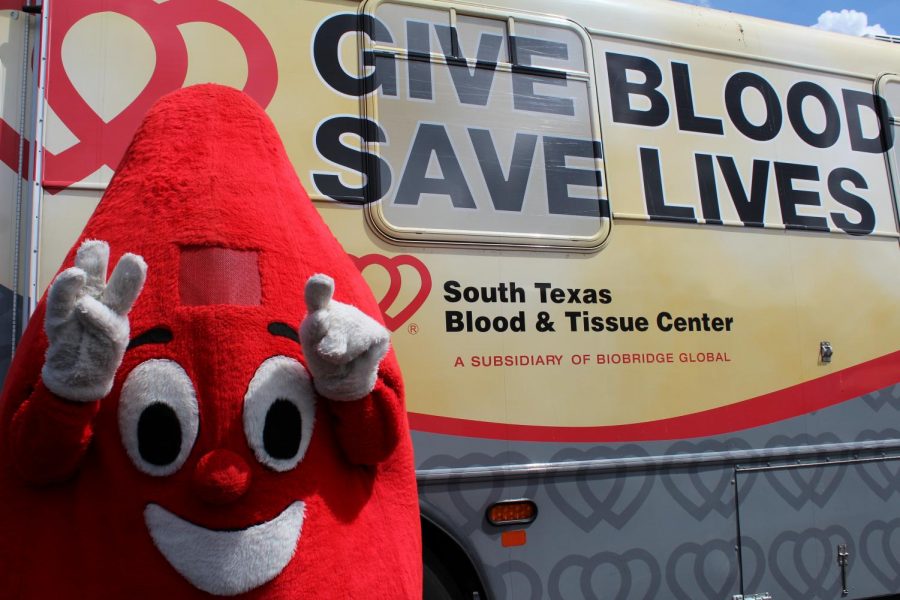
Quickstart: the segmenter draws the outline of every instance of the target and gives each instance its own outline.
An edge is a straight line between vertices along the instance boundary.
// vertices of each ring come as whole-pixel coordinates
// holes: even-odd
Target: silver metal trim
[[[739,465],[734,466],[737,473],[746,473],[807,468],[842,465],[858,464],[878,462],[882,462],[892,460],[900,460],[900,456],[885,456],[829,460],[823,460],[811,462],[806,462],[790,464],[750,466],[746,467]]]
[[[35,84],[34,101],[35,106],[33,148],[31,167],[32,184],[31,189],[29,254],[27,312],[23,317],[22,328],[26,326],[30,316],[35,310],[39,296],[38,282],[41,211],[43,195],[43,183],[44,139],[48,51],[49,15],[51,11],[51,0],[44,0],[43,9],[40,14],[41,21],[40,32],[40,50],[38,54],[38,73]]]
[[[24,196],[24,165],[26,138],[25,132],[27,115],[29,58],[30,54],[30,32],[32,23],[27,13],[22,13],[25,17],[22,21],[24,28],[22,66],[20,84],[20,111],[18,127],[19,138],[17,164],[17,176],[15,206],[13,262],[11,324],[11,341],[10,358],[15,355],[18,338],[17,334],[18,324],[20,274],[22,219]],[[15,20],[19,20],[19,12],[13,11],[10,17]]]
[[[879,460],[900,459],[900,438],[867,442],[856,442],[734,451],[730,452],[708,452],[579,461],[537,463],[417,470],[416,475],[418,484],[423,485],[462,480],[474,481],[501,478],[511,479],[545,475],[556,476],[653,469],[663,467],[677,467],[733,463],[739,472],[811,466],[819,464],[834,465],[849,462],[871,462]],[[845,459],[776,466],[769,465],[740,467],[740,463],[751,461],[786,461],[831,454],[845,454],[849,452],[879,452],[885,453],[889,451],[898,452],[897,456],[887,456],[856,459]]]

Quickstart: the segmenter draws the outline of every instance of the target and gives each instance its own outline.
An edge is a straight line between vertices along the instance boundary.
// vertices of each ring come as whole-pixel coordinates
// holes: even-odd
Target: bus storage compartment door
[[[900,458],[879,456],[868,458],[807,459],[781,465],[736,467],[742,591],[746,599],[763,590],[774,598],[867,598],[895,592],[900,588],[900,521],[896,509],[900,485]]]

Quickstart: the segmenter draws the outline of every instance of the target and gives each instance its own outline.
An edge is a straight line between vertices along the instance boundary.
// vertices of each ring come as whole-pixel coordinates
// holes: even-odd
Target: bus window
[[[382,1],[371,14],[388,30],[390,42],[366,40],[379,84],[369,96],[364,110],[377,129],[367,150],[378,158],[378,199],[368,205],[371,220],[377,231],[387,238],[409,242],[446,242],[596,249],[603,243],[609,231],[609,213],[588,37],[571,22],[484,13],[429,2],[428,7]]]

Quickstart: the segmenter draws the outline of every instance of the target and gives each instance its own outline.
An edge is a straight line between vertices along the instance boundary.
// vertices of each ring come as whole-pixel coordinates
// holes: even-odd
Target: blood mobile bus
[[[844,36],[670,2],[651,0],[488,0],[484,3],[429,0],[45,0],[41,7],[2,3],[1,186],[3,371],[25,320],[102,194],[141,116],[158,96],[182,86],[211,80],[243,89],[265,107],[280,131],[303,185],[375,291],[404,371],[420,489],[427,597],[444,599],[707,598],[870,598],[900,591],[900,248],[898,244],[898,155],[894,139],[900,127],[900,45]]]

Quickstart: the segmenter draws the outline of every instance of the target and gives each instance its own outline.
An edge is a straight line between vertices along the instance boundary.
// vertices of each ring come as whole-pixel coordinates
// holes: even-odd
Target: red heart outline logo
[[[278,69],[274,50],[262,30],[248,17],[235,8],[219,0],[172,0],[162,3],[151,0],[79,0],[54,6],[49,44],[47,102],[66,126],[80,141],[58,154],[46,153],[44,184],[52,188],[63,188],[89,175],[104,165],[116,168],[144,114],[158,98],[183,86],[189,63],[186,43],[178,27],[183,24],[201,22],[213,24],[230,33],[243,49],[247,60],[248,74],[243,90],[265,108],[274,95],[278,79]],[[103,12],[113,12],[131,19],[144,29],[152,41],[156,52],[156,62],[150,79],[137,97],[123,110],[107,123],[82,98],[69,78],[62,61],[62,45],[68,31],[84,18]]]
[[[392,331],[396,331],[418,311],[424,303],[432,288],[432,278],[425,264],[415,256],[409,255],[398,255],[393,257],[377,254],[369,254],[358,257],[349,255],[361,273],[368,267],[377,265],[383,268],[388,274],[390,278],[389,288],[378,304],[383,316],[386,326]],[[420,287],[413,299],[393,316],[387,313],[399,295],[403,282],[400,266],[410,266],[420,275]]]

